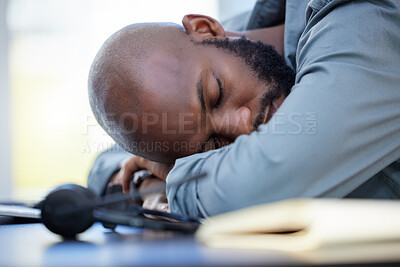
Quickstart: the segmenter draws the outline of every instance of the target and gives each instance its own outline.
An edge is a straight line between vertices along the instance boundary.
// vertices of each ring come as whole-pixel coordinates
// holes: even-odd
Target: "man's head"
[[[152,160],[162,162],[173,162],[176,158],[215,148],[233,142],[240,134],[248,134],[267,121],[289,93],[294,81],[294,73],[284,62],[282,58],[272,47],[242,38],[234,40],[226,38],[224,29],[216,20],[205,16],[189,15],[183,19],[184,28],[174,24],[138,24],[129,26],[116,33],[107,40],[100,50],[93,63],[89,77],[89,95],[92,109],[101,126],[126,150]]]

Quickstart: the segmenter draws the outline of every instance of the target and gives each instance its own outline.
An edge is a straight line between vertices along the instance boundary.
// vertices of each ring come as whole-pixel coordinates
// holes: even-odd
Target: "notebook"
[[[215,247],[248,249],[286,251],[308,251],[328,246],[343,246],[348,244],[384,242],[391,244],[400,244],[400,201],[388,200],[312,199],[294,199],[252,207],[212,217],[200,227],[196,234],[198,240],[210,246]]]

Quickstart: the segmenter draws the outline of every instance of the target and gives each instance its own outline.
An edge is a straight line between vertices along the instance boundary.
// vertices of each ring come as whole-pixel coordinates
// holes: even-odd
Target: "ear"
[[[205,39],[214,37],[225,38],[226,36],[225,31],[221,24],[216,20],[210,17],[202,15],[197,15],[192,14],[184,16],[182,20],[183,25],[185,28],[187,33],[193,37],[196,41],[201,41]]]

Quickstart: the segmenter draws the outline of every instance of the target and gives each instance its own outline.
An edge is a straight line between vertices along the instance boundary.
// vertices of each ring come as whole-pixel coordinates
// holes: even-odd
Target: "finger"
[[[129,191],[129,186],[132,175],[133,172],[130,169],[124,168],[122,170],[121,168],[120,174],[121,184],[123,188],[123,192],[126,193],[130,192]]]
[[[121,185],[122,187],[122,176],[124,172],[124,170],[126,163],[130,158],[123,161],[119,164],[119,168],[118,171],[113,174],[110,180],[110,184]]]
[[[123,193],[128,193],[130,188],[130,184],[132,177],[132,176],[135,172],[139,170],[137,163],[138,158],[136,156],[132,156],[132,157],[125,161],[121,163],[120,177],[121,184],[123,188]]]
[[[118,171],[114,173],[111,177],[108,184],[110,185],[117,184]]]
[[[160,211],[169,213],[170,212],[168,203],[161,203],[156,207],[157,208],[155,209]]]

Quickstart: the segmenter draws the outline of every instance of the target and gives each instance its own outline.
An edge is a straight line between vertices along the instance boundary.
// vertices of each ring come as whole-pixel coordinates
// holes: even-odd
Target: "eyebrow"
[[[198,81],[197,84],[197,92],[201,105],[203,115],[204,114],[206,114],[206,108],[205,104],[204,95],[203,80],[202,75],[201,73]]]

